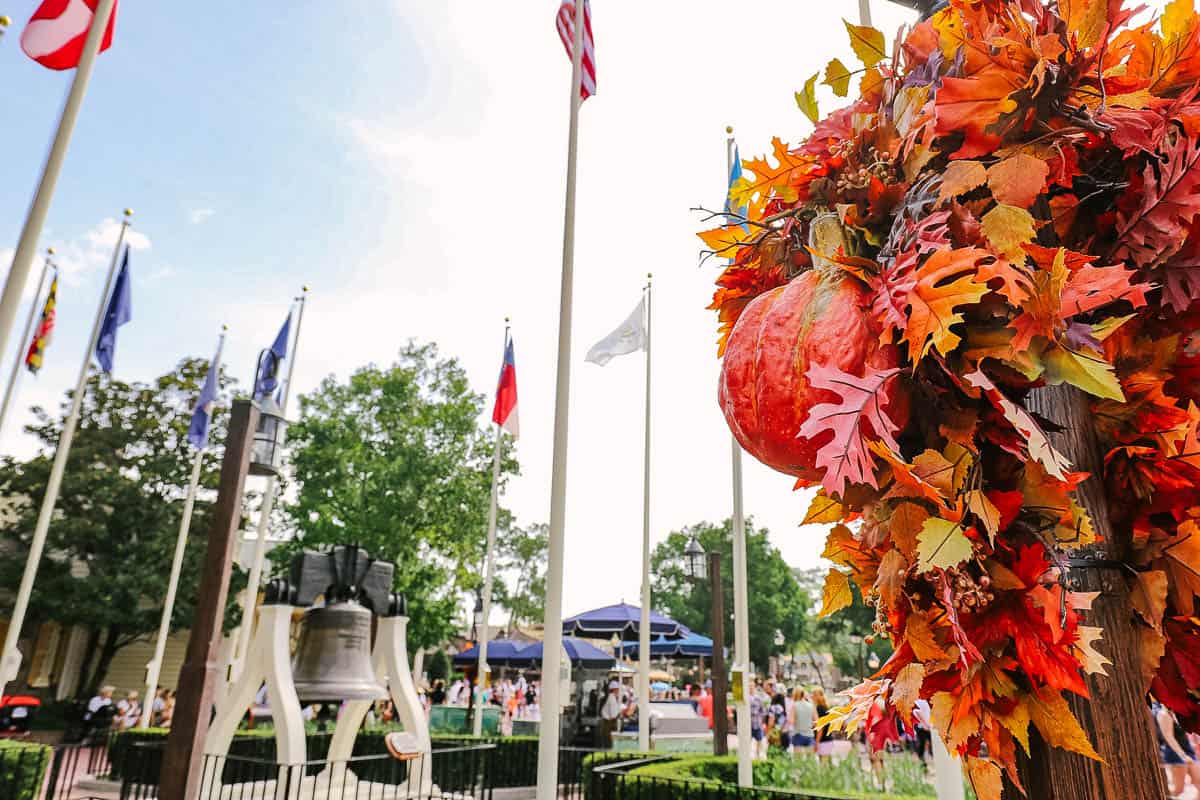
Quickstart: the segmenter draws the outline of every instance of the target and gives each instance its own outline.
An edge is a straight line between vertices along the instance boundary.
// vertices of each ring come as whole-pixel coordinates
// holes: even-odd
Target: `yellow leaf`
[[[988,171],[981,162],[969,160],[952,161],[947,167],[942,176],[942,182],[939,194],[939,201],[943,202],[950,199],[966,193],[984,184],[988,177]]]
[[[841,521],[846,513],[846,508],[841,502],[826,495],[823,489],[817,492],[801,524],[836,523]]]
[[[733,256],[738,248],[751,234],[743,230],[740,225],[731,225],[704,231],[697,234],[711,250],[719,256],[728,258]]]
[[[847,575],[839,570],[835,569],[830,569],[826,576],[823,592],[823,604],[819,613],[819,617],[825,617],[851,605],[853,601],[853,596]]]
[[[994,716],[1013,736],[1021,745],[1025,751],[1029,753],[1029,735],[1028,730],[1031,719],[1028,700],[1022,697],[1007,714],[999,714],[993,711]]]
[[[795,93],[795,98],[797,105],[800,109],[814,124],[818,121],[820,116],[815,93],[815,84],[820,74],[815,74],[806,81],[802,90]]]
[[[936,661],[946,656],[945,650],[940,646],[928,621],[923,614],[918,612],[909,614],[905,625],[904,638],[912,649],[916,658],[924,662]]]
[[[839,97],[843,97],[847,96],[851,73],[843,63],[838,59],[834,58],[827,64],[823,83],[831,87],[835,95]]]
[[[916,283],[908,295],[910,315],[904,338],[909,344],[914,361],[924,357],[932,345],[942,355],[947,355],[961,342],[961,337],[950,329],[953,325],[963,322],[963,314],[956,312],[959,307],[976,303],[988,292],[987,286],[974,280],[976,264],[988,255],[985,250],[968,248],[938,250],[918,269]]]
[[[930,700],[931,710],[931,723],[934,729],[940,733],[949,750],[953,751],[966,742],[969,737],[978,733],[979,721],[978,711],[973,708],[955,708],[964,701],[948,692],[936,692]]]
[[[999,532],[1000,512],[982,490],[974,489],[966,493],[966,501],[967,507],[979,520],[988,534],[990,542],[994,542],[994,537]]]
[[[1077,387],[1096,397],[1124,403],[1125,397],[1112,365],[1101,356],[1072,350],[1060,344],[1043,352],[1044,376],[1048,383],[1055,385],[1065,382]]]
[[[1162,38],[1168,42],[1189,33],[1194,22],[1194,0],[1173,0],[1165,7],[1161,21]]]
[[[1103,33],[1107,24],[1108,0],[1058,0],[1059,14],[1067,24],[1067,31],[1075,34],[1078,47],[1082,49],[1095,45]]]
[[[978,800],[1001,800],[1003,783],[1000,767],[991,760],[971,756],[967,756],[967,772],[970,782]]]
[[[883,33],[872,27],[854,25],[844,20],[845,26],[848,32],[851,46],[856,55],[866,68],[873,67],[886,57],[885,42]]]
[[[1102,638],[1102,627],[1079,625],[1077,629],[1077,639],[1073,648],[1076,656],[1085,672],[1089,674],[1108,675],[1103,666],[1113,663],[1092,645]]]
[[[924,680],[925,668],[923,664],[915,662],[907,665],[898,672],[893,682],[891,700],[893,706],[904,720],[910,724],[912,720],[912,711],[919,697],[919,693]]]
[[[1029,710],[1032,721],[1048,744],[1103,762],[1080,725],[1060,691],[1049,687],[1042,687],[1037,693],[1029,696]]]
[[[973,546],[971,541],[965,534],[960,524],[936,517],[931,517],[924,522],[918,537],[918,565],[923,572],[938,568],[947,568],[956,566],[973,556]]]
[[[1012,205],[999,204],[984,215],[981,221],[981,231],[996,252],[1014,262],[1020,264],[1025,262],[1026,255],[1021,246],[1032,241],[1036,233],[1033,216],[1026,210]]]
[[[859,86],[860,94],[864,97],[868,97],[881,90],[883,83],[883,77],[880,71],[875,68],[869,68],[861,77]]]
[[[897,549],[893,548],[888,550],[880,562],[875,587],[879,594],[879,598],[884,607],[891,609],[895,608],[905,578],[907,563],[903,555]]]

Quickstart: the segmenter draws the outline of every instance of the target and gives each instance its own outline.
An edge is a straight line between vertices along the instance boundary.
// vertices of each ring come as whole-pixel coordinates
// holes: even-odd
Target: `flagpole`
[[[870,6],[870,0],[858,0],[860,21],[860,25],[868,27],[872,26],[872,20]]]
[[[54,253],[54,248],[48,248],[36,291],[31,303],[22,338],[18,343],[17,353],[5,392],[3,400],[0,404],[0,432],[2,432],[13,395],[20,376],[20,368],[24,362],[25,349],[28,345],[40,299],[52,263],[51,258]]]
[[[242,598],[242,618],[238,630],[238,645],[228,673],[228,682],[232,683],[239,676],[249,648],[254,624],[254,615],[265,557],[267,536],[276,493],[277,483],[275,476],[269,476],[266,480],[260,514],[258,519],[254,553],[249,572],[247,585]],[[292,381],[308,289],[305,285],[300,297],[296,298],[299,302],[296,330],[289,353],[287,374],[284,386],[280,413],[285,415],[292,386]]]
[[[558,766],[561,710],[560,671],[562,648],[562,601],[567,455],[569,412],[574,236],[578,120],[581,101],[581,79],[584,21],[584,0],[575,0],[566,185],[565,194],[557,360],[547,577],[545,605],[542,686],[542,720],[539,734],[536,800],[556,800],[558,791]]]
[[[494,577],[497,516],[498,510],[498,484],[501,469],[503,441],[503,433],[501,425],[497,423],[494,428],[496,434],[492,470],[492,476],[486,546],[486,564],[482,604],[483,630],[480,636],[478,646],[478,662],[475,692],[481,692],[485,678],[490,673],[487,657],[490,619]],[[472,716],[472,733],[476,736],[481,736],[483,711],[481,704],[478,701],[475,705],[477,710]],[[505,353],[508,345],[509,327],[509,319],[505,318],[504,345]]]
[[[116,0],[97,0],[92,21],[60,119],[58,127],[43,169],[41,178],[26,218],[0,300],[0,353],[6,348],[42,230],[45,222],[73,131],[101,43],[115,4]]]
[[[13,607],[0,661],[0,695],[3,695],[5,687],[17,677],[21,662],[21,654],[17,647],[34,582],[59,494],[68,456],[79,419],[91,360],[96,347],[118,264],[119,256],[133,211],[126,208],[85,353],[72,397],[70,410],[62,429],[33,535],[22,578]]]
[[[203,448],[196,448],[187,492],[185,498],[163,610],[152,659],[147,665],[146,687],[139,726],[143,728],[150,728],[153,703],[157,689],[181,573],[195,500],[201,476],[204,452]],[[221,358],[227,327],[223,325],[213,366],[220,374]]]
[[[638,704],[639,719],[638,732],[639,748],[641,752],[650,752],[650,715],[649,711],[650,695],[649,679],[650,667],[650,613],[651,601],[650,578],[650,559],[651,411],[651,275],[647,273],[647,283],[645,289],[645,310],[646,352],[644,447],[644,485],[641,592],[641,604],[639,626],[639,671]]]
[[[736,704],[738,786],[753,787],[749,698],[750,682],[748,591],[741,449],[735,437],[731,434],[732,516],[733,539],[732,554],[734,600],[734,673],[741,680],[740,692],[735,691],[735,700],[740,695],[741,699]],[[726,180],[732,174],[735,142],[732,127],[727,127],[726,153],[727,157]]]

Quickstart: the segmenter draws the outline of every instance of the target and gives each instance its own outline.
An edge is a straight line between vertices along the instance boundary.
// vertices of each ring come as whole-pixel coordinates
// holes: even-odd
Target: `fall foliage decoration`
[[[770,155],[746,160],[729,202],[719,227],[700,234],[709,255],[725,260],[711,307],[719,317],[720,403],[733,432],[751,455],[819,490],[805,521],[834,523],[823,555],[837,565],[825,581],[824,614],[848,605],[853,581],[876,610],[875,634],[894,640],[894,656],[828,719],[834,727],[856,728],[881,697],[907,719],[918,698],[929,700],[934,727],[964,761],[981,799],[999,797],[1002,773],[1020,787],[1015,758],[1034,728],[1049,745],[1099,758],[1067,703],[1067,693],[1087,696],[1084,674],[1105,671],[1101,629],[1085,624],[1093,595],[1071,591],[1062,583],[1070,550],[1098,542],[1098,533],[1075,493],[1084,481],[1104,480],[1112,524],[1133,534],[1125,566],[1141,624],[1145,687],[1192,731],[1200,731],[1200,270],[1200,24],[1190,0],[1173,0],[1159,20],[1118,0],[951,0],[949,7],[901,33],[890,47],[874,29],[846,24],[857,68],[836,59],[802,85],[795,102],[816,127],[798,146],[774,139]],[[1030,392],[1064,383],[1086,393],[1103,453],[1104,476],[1080,472],[1050,441],[1057,424],[1029,409]],[[856,82],[859,96],[848,106],[821,117],[815,90],[822,83],[844,98]]]

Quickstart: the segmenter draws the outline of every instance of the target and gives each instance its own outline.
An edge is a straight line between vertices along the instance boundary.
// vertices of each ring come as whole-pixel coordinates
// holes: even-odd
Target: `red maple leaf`
[[[1136,207],[1117,213],[1117,230],[1118,240],[1114,255],[1118,259],[1130,259],[1139,266],[1154,266],[1177,252],[1183,245],[1190,226],[1200,209],[1200,147],[1195,139],[1177,132],[1173,137],[1165,137],[1165,161],[1151,160],[1143,169],[1141,190],[1133,195],[1141,199]]]
[[[822,483],[828,493],[840,495],[848,482],[865,483],[877,488],[873,470],[874,462],[868,450],[867,435],[872,434],[894,450],[900,449],[892,435],[899,429],[884,410],[889,398],[884,387],[901,370],[897,368],[878,370],[868,367],[861,378],[831,366],[813,364],[805,374],[811,387],[829,390],[841,396],[839,402],[819,404],[813,407],[797,435],[812,440],[832,434],[818,451],[816,461],[817,468],[824,468]]]

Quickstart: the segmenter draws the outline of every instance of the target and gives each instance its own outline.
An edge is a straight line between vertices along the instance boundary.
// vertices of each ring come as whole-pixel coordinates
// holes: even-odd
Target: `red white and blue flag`
[[[513,342],[511,336],[508,335],[504,353],[504,359],[499,378],[493,415],[493,421],[516,439],[519,432],[517,405],[518,401]]]
[[[594,45],[591,24],[589,3],[584,0],[583,16],[584,26],[582,41],[583,51],[581,61],[580,90],[581,98],[585,99],[596,93],[596,78]],[[571,0],[563,0],[557,15],[556,26],[569,58],[574,59],[574,26],[576,11],[575,3]]]
[[[86,38],[93,22],[95,8],[99,0],[43,0],[34,13],[22,33],[20,41],[22,49],[28,56],[43,66],[53,70],[68,70],[78,67]],[[105,33],[100,46],[101,53],[111,47],[118,5],[114,1]]]

